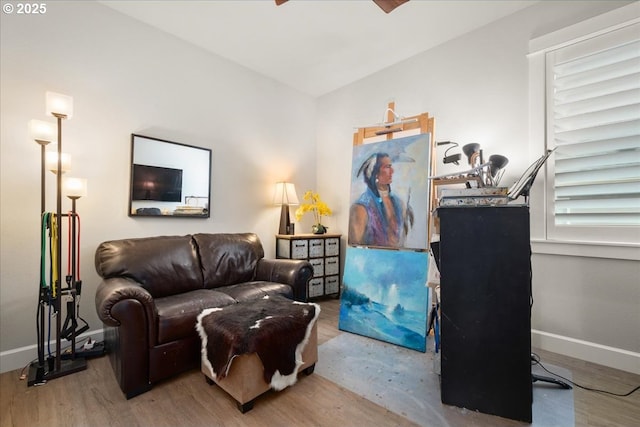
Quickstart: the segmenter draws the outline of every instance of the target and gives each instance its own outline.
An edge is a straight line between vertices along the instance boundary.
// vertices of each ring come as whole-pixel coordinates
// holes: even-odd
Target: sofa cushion
[[[257,235],[253,233],[240,233],[236,234],[195,234],[193,237],[197,245],[201,263],[205,288],[214,288],[246,282],[254,279],[257,262],[264,257],[263,247]]]
[[[251,282],[216,288],[217,291],[222,292],[233,298],[238,302],[242,302],[261,299],[265,296],[283,296],[289,299],[293,300],[293,291],[291,286],[280,283],[261,281],[255,281]]]
[[[96,251],[95,258],[95,265],[97,273],[104,279],[118,276],[130,278],[138,282],[155,298],[177,294],[203,288],[203,279],[198,254],[191,236],[159,236],[153,237],[108,241],[100,244]]]
[[[157,344],[161,344],[185,338],[196,334],[195,328],[197,317],[204,309],[209,308],[221,307],[237,303],[232,297],[224,293],[213,290],[208,290],[203,289],[155,299],[155,304],[157,312],[158,326],[157,331]]]

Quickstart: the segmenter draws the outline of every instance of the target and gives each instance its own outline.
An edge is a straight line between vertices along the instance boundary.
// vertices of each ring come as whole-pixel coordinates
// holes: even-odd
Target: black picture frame
[[[211,149],[133,133],[131,139],[130,184],[128,213],[129,217],[198,218],[209,218],[211,210],[211,177],[212,151]],[[142,170],[146,171],[148,178],[164,193],[149,191],[149,197],[140,197],[140,185],[139,174]],[[160,181],[164,180],[174,180],[173,184]],[[178,178],[181,186],[177,197],[178,190],[177,185]]]

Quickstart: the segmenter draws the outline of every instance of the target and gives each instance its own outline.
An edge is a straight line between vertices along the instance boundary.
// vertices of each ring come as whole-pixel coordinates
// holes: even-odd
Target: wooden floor
[[[20,369],[0,375],[0,426],[121,426],[125,427],[144,426],[341,426],[414,426],[415,424],[400,415],[391,412],[315,374],[301,377],[295,385],[279,392],[270,391],[258,398],[253,409],[245,414],[239,413],[233,400],[216,386],[209,386],[200,371],[194,370],[155,386],[151,391],[129,400],[125,399],[117,384],[107,357],[89,360],[87,370],[52,380],[43,386],[27,387],[26,381],[19,379]],[[629,397],[615,397],[578,389],[574,389],[576,426],[640,426],[640,391]],[[640,383],[639,376],[543,351],[537,351],[543,361],[571,370],[574,381],[586,386],[625,393]],[[528,424],[446,406],[443,411],[450,426],[524,426]],[[319,345],[341,333],[337,328],[339,304],[337,300],[319,301],[323,309],[319,319],[318,338]],[[431,405],[442,405],[439,401]]]

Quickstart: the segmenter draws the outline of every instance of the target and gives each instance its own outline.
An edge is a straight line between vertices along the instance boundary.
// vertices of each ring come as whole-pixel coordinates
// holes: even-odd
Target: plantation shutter
[[[566,47],[547,53],[548,75],[548,142],[555,147],[553,170],[554,183],[553,188],[554,222],[556,226],[640,226],[640,38],[635,31],[624,34],[580,42],[577,46]]]

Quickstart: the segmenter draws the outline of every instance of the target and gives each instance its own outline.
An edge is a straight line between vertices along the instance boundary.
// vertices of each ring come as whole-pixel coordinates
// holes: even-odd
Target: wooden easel
[[[395,102],[389,102],[387,109],[387,117],[386,122],[375,126],[359,128],[354,134],[353,139],[353,145],[362,145],[366,139],[386,135],[387,140],[393,139],[393,134],[397,132],[410,131],[408,130],[420,129],[420,133],[431,133],[431,146],[435,149],[435,144],[433,136],[434,132],[434,117],[429,117],[428,113],[423,113],[415,116],[403,117],[405,123],[401,123],[392,125],[386,125],[393,123],[395,119],[394,113],[395,109]],[[432,168],[436,162],[432,161]],[[430,172],[434,173],[435,169]]]
[[[396,121],[395,110],[395,102],[389,102],[387,108],[387,115],[386,122],[378,125],[367,127],[358,128],[353,137],[353,145],[356,146],[364,144],[365,140],[378,137],[385,135],[387,140],[392,140],[395,133],[419,129],[419,133],[430,133],[430,141],[429,143],[430,155],[429,175],[434,175],[436,171],[436,145],[434,137],[434,129],[435,121],[433,117],[429,117],[428,113],[422,113],[418,115],[402,118],[401,123],[393,123]],[[436,205],[437,198],[435,192],[433,180],[430,180],[429,187],[430,197],[429,204],[429,208],[433,209]],[[434,225],[430,211],[429,214],[427,242],[430,242]]]

